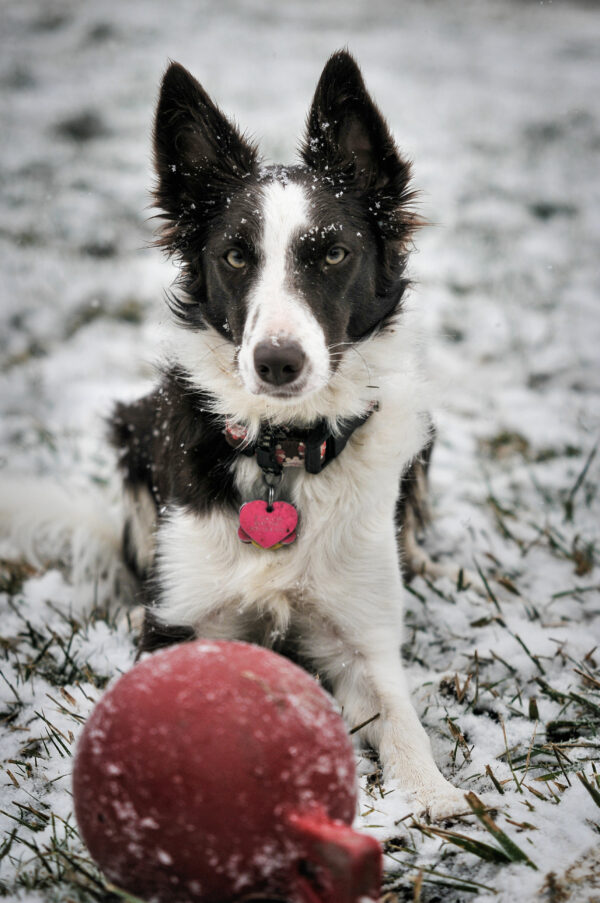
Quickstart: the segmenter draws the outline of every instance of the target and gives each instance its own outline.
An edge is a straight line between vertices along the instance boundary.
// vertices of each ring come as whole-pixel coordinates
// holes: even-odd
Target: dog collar
[[[277,491],[283,475],[283,468],[287,466],[304,466],[308,473],[318,474],[342,451],[355,430],[365,423],[379,405],[372,401],[364,415],[343,422],[338,434],[334,436],[324,419],[310,430],[299,430],[285,426],[261,425],[257,441],[253,444],[248,442],[248,430],[227,417],[223,431],[228,444],[246,456],[255,456],[262,475],[266,498],[250,500],[241,506],[238,534],[241,541],[262,549],[274,551],[291,544],[296,540],[299,515],[295,505],[286,501],[276,501]]]
[[[343,421],[339,432],[334,436],[325,420],[320,420],[314,427],[304,430],[286,426],[261,425],[257,441],[253,444],[247,441],[248,432],[245,427],[230,418],[226,418],[223,432],[229,445],[249,457],[256,456],[258,465],[264,474],[280,475],[284,467],[304,467],[308,473],[318,474],[335,458],[339,455],[354,432],[368,420],[372,413],[380,408],[378,402],[373,401],[369,405],[364,415]]]

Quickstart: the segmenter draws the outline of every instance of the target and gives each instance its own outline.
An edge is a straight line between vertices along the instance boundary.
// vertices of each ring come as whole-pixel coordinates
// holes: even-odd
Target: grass
[[[590,628],[589,643],[569,639],[581,623],[593,623],[598,588],[593,578],[583,585],[579,580],[580,560],[574,550],[593,547],[592,535],[582,530],[577,514],[595,497],[587,488],[594,459],[588,452],[567,490],[544,489],[545,507],[536,512],[506,491],[501,498],[487,481],[488,511],[502,549],[516,548],[523,567],[502,568],[499,558],[482,547],[474,565],[486,587],[487,599],[470,590],[463,572],[454,587],[445,581],[414,580],[407,595],[407,641],[403,651],[414,680],[422,686],[415,696],[443,767],[466,792],[465,810],[472,813],[446,824],[429,824],[409,811],[394,820],[393,815],[402,809],[382,780],[376,759],[363,783],[360,823],[383,839],[386,867],[383,894],[387,903],[408,900],[451,903],[483,897],[502,899],[507,876],[526,875],[523,887],[559,886],[546,841],[572,793],[581,792],[580,813],[569,812],[569,832],[600,831],[600,657]],[[2,562],[2,618],[0,633],[0,722],[2,729],[0,814],[5,828],[0,844],[0,896],[23,900],[36,891],[43,899],[59,903],[136,900],[107,881],[86,853],[74,822],[70,800],[70,776],[77,733],[116,667],[110,660],[112,647],[131,661],[134,643],[123,612],[72,616],[61,602],[61,578],[53,595],[38,599],[35,589],[43,578],[22,563]],[[534,559],[559,568],[563,583],[544,595],[530,593],[528,561]],[[108,648],[106,661],[98,663],[97,648]],[[527,466],[544,469],[548,459]],[[561,499],[570,501],[566,520]],[[495,793],[494,809],[484,800]],[[446,661],[453,661],[455,670],[445,670]]]

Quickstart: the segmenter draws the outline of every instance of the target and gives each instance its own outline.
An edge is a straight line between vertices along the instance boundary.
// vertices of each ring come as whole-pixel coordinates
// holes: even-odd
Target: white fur
[[[354,433],[342,454],[317,476],[291,468],[285,470],[281,494],[295,503],[301,515],[296,543],[272,553],[238,541],[236,514],[215,510],[202,517],[174,507],[158,531],[157,542],[157,576],[162,592],[155,615],[167,624],[192,626],[202,636],[268,641],[284,632],[296,638],[306,656],[331,683],[350,727],[380,713],[380,717],[360,733],[379,750],[387,774],[413,795],[418,805],[437,817],[466,809],[462,794],[443,778],[433,761],[429,741],[412,707],[400,660],[403,597],[394,526],[394,509],[401,472],[427,441],[428,390],[416,362],[414,332],[401,326],[361,344],[358,354],[347,352],[338,371],[324,388],[305,399],[274,405],[272,399],[247,394],[225,367],[217,365],[219,347],[196,363],[191,378],[219,393],[217,406],[253,424],[270,415],[283,420],[327,416],[333,424],[339,417],[364,410],[368,401],[379,400],[380,410]],[[254,459],[240,458],[235,465],[235,479],[243,500],[262,496],[260,473]],[[190,345],[184,346],[184,367],[190,367]]]
[[[0,478],[0,529],[9,541],[8,555],[20,555],[36,568],[47,568],[50,564],[68,566],[82,608],[102,604],[108,604],[119,597],[129,601],[132,594],[131,580],[121,560],[122,512],[119,505],[107,503],[106,494],[88,487],[83,492],[77,487],[61,486],[48,479],[21,478],[14,474]]]
[[[249,394],[241,379],[236,364],[236,349],[211,327],[195,332],[172,325],[166,329],[165,352],[166,360],[177,360],[188,374],[193,387],[211,394],[214,412],[224,417],[232,417],[247,426],[250,440],[257,438],[261,421],[282,424],[293,422],[299,426],[312,424],[323,417],[334,432],[341,421],[363,415],[373,399],[379,398],[382,402],[393,395],[394,387],[412,385],[420,410],[425,411],[432,407],[431,389],[421,373],[417,361],[420,344],[420,332],[414,321],[414,314],[408,308],[402,315],[401,322],[379,335],[356,343],[345,349],[341,362],[326,384],[317,391],[291,399]]]
[[[239,371],[245,387],[251,394],[268,393],[274,389],[260,379],[254,367],[254,351],[260,342],[268,341],[274,344],[291,340],[298,342],[307,357],[296,391],[297,395],[310,393],[324,386],[329,376],[329,357],[323,331],[307,304],[291,287],[292,241],[309,229],[309,207],[304,188],[296,183],[273,181],[263,189],[261,250],[262,263],[259,278],[249,297],[246,326],[238,358]]]

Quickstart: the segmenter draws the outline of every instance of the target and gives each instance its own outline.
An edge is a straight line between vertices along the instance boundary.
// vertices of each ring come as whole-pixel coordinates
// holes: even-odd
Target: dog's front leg
[[[397,781],[401,789],[410,792],[421,811],[426,811],[434,820],[469,810],[463,794],[443,777],[433,759],[430,741],[413,707],[400,660],[399,650],[386,635],[374,633],[364,638],[361,651],[352,668],[356,673],[346,675],[338,684],[336,694],[348,715],[356,705],[356,694],[365,693],[377,704],[374,713],[379,711],[379,717],[367,726],[367,739],[378,750],[386,778]]]
[[[350,729],[377,716],[359,732],[359,737],[379,751],[385,778],[394,781],[414,799],[420,813],[426,811],[431,818],[438,819],[469,810],[463,794],[443,777],[434,761],[429,739],[413,707],[400,658],[401,629],[399,605],[382,603],[380,597],[375,608],[369,605],[369,596],[373,599],[373,586],[362,593],[353,586],[353,598],[361,602],[350,604],[347,596],[337,618],[329,598],[326,624],[311,621],[313,629],[306,638],[305,652],[311,656],[321,672],[328,678]],[[399,582],[395,587],[399,595],[403,591]]]

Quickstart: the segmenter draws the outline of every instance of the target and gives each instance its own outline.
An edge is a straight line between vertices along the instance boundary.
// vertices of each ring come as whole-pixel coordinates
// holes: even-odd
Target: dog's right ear
[[[257,162],[257,151],[227,119],[192,75],[180,64],[172,62],[164,75],[156,113],[154,129],[154,160],[158,181],[155,194],[157,205],[165,212],[165,218],[174,223],[184,221],[190,210],[205,206],[201,200],[225,180],[242,178],[255,169]]]

